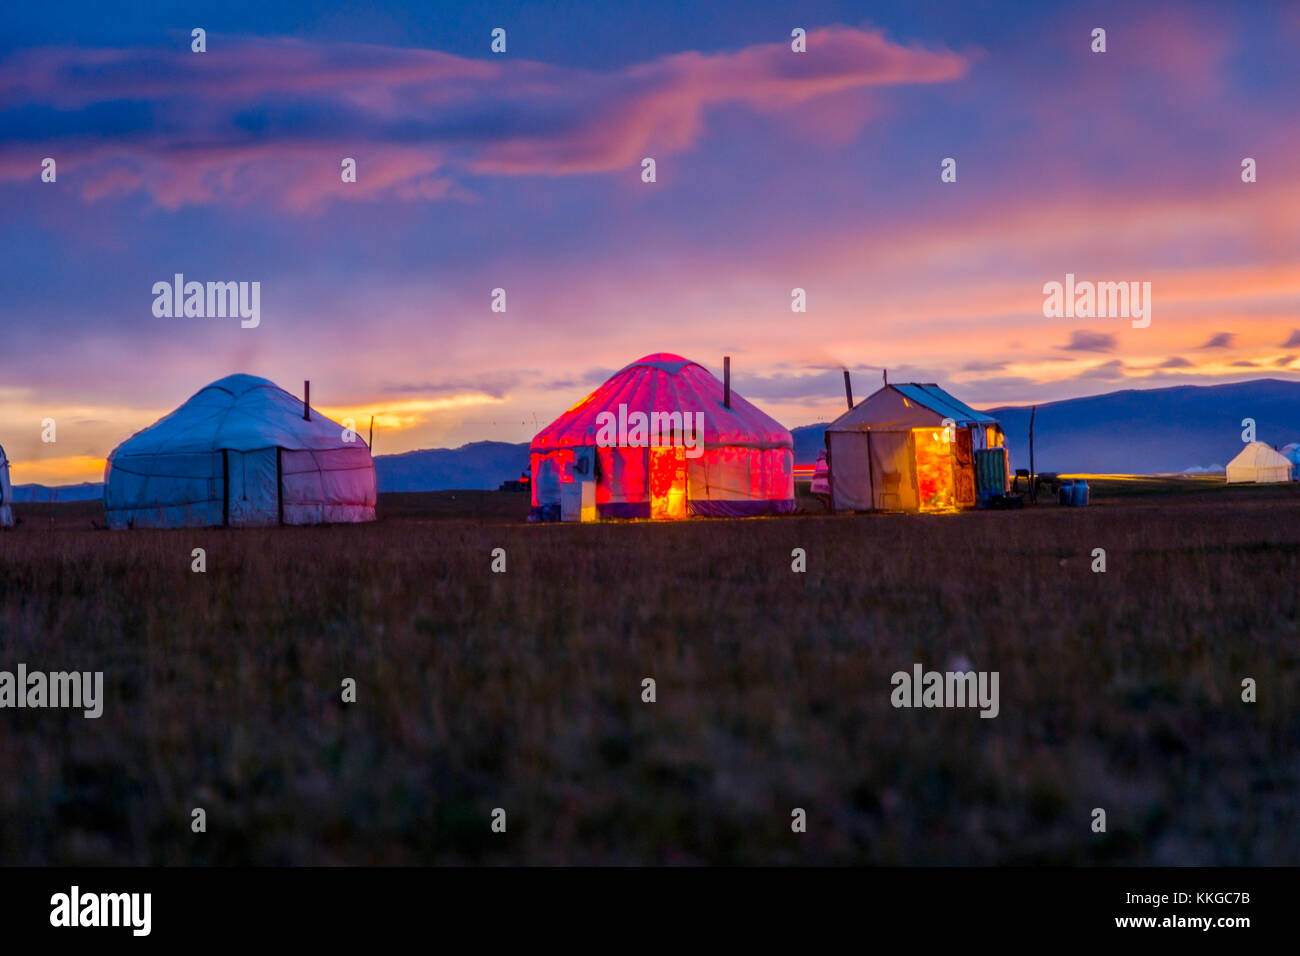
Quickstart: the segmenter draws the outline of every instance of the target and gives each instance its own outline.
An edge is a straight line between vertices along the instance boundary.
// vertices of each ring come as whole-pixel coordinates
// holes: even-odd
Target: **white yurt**
[[[172,413],[122,443],[111,453],[106,466],[104,499],[109,528],[290,525],[369,521],[375,519],[376,485],[373,459],[365,441],[266,379],[238,373],[207,385]]]
[[[1264,442],[1257,441],[1247,444],[1239,454],[1229,462],[1226,468],[1226,479],[1228,483],[1268,483],[1290,481],[1293,471],[1293,466],[1290,460]]]
[[[10,475],[9,462],[2,446],[0,449],[0,527],[10,527],[14,524],[11,506],[12,502],[12,489],[10,481]]]

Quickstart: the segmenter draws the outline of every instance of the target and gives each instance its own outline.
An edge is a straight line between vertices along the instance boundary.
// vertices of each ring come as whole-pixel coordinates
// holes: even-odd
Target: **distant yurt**
[[[830,491],[829,484],[829,465],[827,459],[827,453],[825,449],[820,449],[813,470],[813,474],[810,484],[810,493],[816,496],[819,495],[828,496]]]
[[[994,417],[972,409],[933,383],[885,385],[832,422],[826,429],[832,510],[865,511],[873,510],[948,511],[977,506],[981,496],[1005,495],[1009,484],[1009,461],[1001,428]]]
[[[1226,467],[1226,479],[1228,483],[1269,483],[1290,481],[1294,466],[1290,460],[1264,442],[1256,441],[1247,444],[1238,455],[1231,460]]]
[[[3,447],[0,447],[0,527],[10,527],[14,524],[11,506],[12,502],[12,492],[9,463]]]
[[[530,446],[533,519],[591,520],[598,517],[672,519],[694,516],[755,516],[792,512],[795,508],[793,478],[793,441],[790,431],[730,389],[728,359],[723,383],[700,365],[672,353],[655,353],[630,364],[536,435]]]
[[[120,444],[109,457],[106,468],[104,498],[108,526],[113,529],[212,526],[236,527],[370,521],[375,519],[376,487],[373,459],[365,441],[264,378],[237,373],[207,385],[172,413]]]
[[[1278,452],[1290,461],[1293,467],[1292,474],[1294,480],[1300,480],[1300,443],[1290,443],[1283,446]]]

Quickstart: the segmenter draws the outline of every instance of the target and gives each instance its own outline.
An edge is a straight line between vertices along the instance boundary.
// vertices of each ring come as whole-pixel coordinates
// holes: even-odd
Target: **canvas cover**
[[[1293,480],[1300,480],[1300,443],[1290,443],[1283,446],[1279,452],[1293,465],[1292,476]]]
[[[830,491],[829,484],[829,468],[826,456],[826,450],[819,451],[814,467],[813,477],[810,483],[810,493],[816,495],[829,495]]]
[[[977,485],[977,493],[982,497],[1000,496],[1008,493],[1010,486],[1009,456],[1005,447],[995,447],[975,451],[975,469]]]
[[[1265,443],[1256,441],[1246,445],[1239,454],[1230,461],[1226,467],[1226,479],[1228,483],[1260,483],[1283,482],[1291,480],[1294,467],[1289,459]]]
[[[829,425],[827,431],[843,431],[860,429],[883,430],[909,429],[915,427],[939,426],[946,417],[961,426],[998,425],[997,420],[988,414],[972,409],[934,384],[900,384],[885,386],[857,404]]]
[[[534,510],[558,508],[563,483],[594,480],[596,508],[601,517],[668,518],[688,516],[750,516],[794,511],[793,440],[789,431],[732,390],[730,407],[725,407],[723,383],[701,366],[671,353],[656,353],[630,364],[536,435],[530,447]],[[659,447],[597,446],[598,414],[606,411],[616,414],[621,404],[630,412],[703,414],[702,454],[694,459],[685,456],[680,437],[671,438]]]
[[[915,450],[910,430],[877,433],[865,431],[826,433],[829,446],[830,484],[833,510],[865,511],[870,510],[915,510],[920,506],[915,463]]]
[[[10,475],[9,462],[3,448],[0,446],[0,527],[9,527],[13,526],[12,503],[12,489],[10,481]]]
[[[368,521],[375,518],[376,489],[373,461],[366,443],[358,436],[346,442],[343,427],[313,410],[310,422],[303,419],[303,402],[265,379],[247,375],[232,375],[206,386],[174,412],[119,445],[109,457],[105,477],[105,508],[109,527],[250,526]]]

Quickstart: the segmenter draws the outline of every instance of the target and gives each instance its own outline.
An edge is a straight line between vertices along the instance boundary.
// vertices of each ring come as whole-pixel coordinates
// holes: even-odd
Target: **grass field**
[[[1225,488],[1220,481],[1092,479],[1094,506],[939,516],[816,516],[671,524],[524,525],[524,496],[481,492],[386,496],[374,525],[288,529],[106,532],[96,505],[19,506],[20,527],[0,536],[0,669],[104,670],[106,699],[101,719],[61,710],[0,710],[0,863],[13,864],[727,863],[732,864],[1300,864],[1300,486]],[[982,720],[975,710],[894,709],[889,676],[916,663],[943,671],[959,660],[1000,673],[1000,716]],[[791,549],[807,550],[807,573],[791,573]],[[207,833],[190,832],[192,808],[206,809]],[[194,547],[207,549],[207,573],[190,572]],[[506,549],[507,573],[490,572],[491,550]],[[1244,677],[1258,681],[1258,703],[1241,702]],[[807,833],[790,832],[794,807],[807,810]],[[342,704],[340,683],[355,678],[358,702]],[[507,833],[489,828],[494,807],[507,810]],[[1092,549],[1106,549],[1107,573],[1092,573]],[[657,702],[641,702],[644,677],[656,679]],[[1096,807],[1107,811],[1107,833],[1090,829]]]

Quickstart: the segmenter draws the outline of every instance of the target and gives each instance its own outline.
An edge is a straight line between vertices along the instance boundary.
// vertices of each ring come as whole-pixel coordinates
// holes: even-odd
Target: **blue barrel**
[[[1090,497],[1089,487],[1086,481],[1076,480],[1072,486],[1072,505],[1077,506],[1088,506]]]
[[[1061,481],[1058,486],[1058,504],[1068,506],[1073,504],[1073,481]]]

